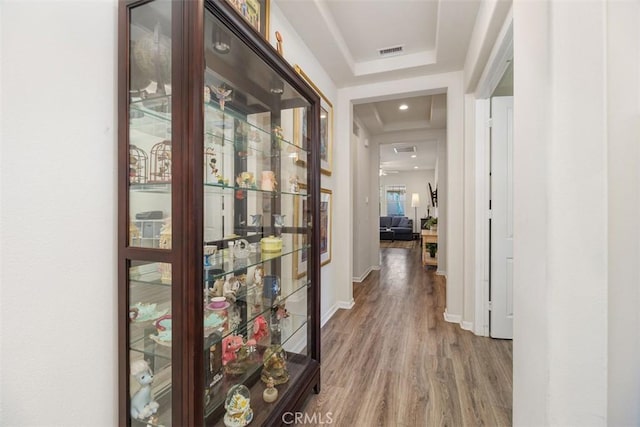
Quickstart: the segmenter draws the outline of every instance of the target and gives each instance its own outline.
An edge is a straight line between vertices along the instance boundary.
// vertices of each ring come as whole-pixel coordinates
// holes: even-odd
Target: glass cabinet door
[[[204,417],[209,422],[215,419],[222,425],[222,418],[232,413],[261,425],[271,408],[261,397],[266,385],[272,381],[281,394],[295,381],[308,357],[308,293],[310,282],[307,272],[307,259],[310,255],[310,229],[308,217],[308,180],[309,146],[307,132],[310,116],[310,103],[216,18],[207,11],[204,26],[205,70],[204,109],[203,262],[205,380],[204,385]],[[251,400],[251,413],[240,409],[244,394],[233,395],[237,385],[247,386]]]
[[[129,38],[128,77],[128,187],[127,198],[128,224],[127,249],[146,256],[139,259],[127,259],[127,276],[129,315],[128,327],[129,405],[130,425],[168,426],[172,424],[172,324],[171,312],[172,264],[165,262],[154,262],[154,253],[170,252],[172,245],[171,209],[172,203],[171,60],[172,1],[156,0],[131,7],[128,32]]]

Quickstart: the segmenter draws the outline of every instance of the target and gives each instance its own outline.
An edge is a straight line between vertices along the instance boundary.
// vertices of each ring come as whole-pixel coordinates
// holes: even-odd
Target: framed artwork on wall
[[[321,168],[321,172],[326,175],[331,175],[332,171],[332,158],[333,136],[333,105],[323,93],[300,67],[299,65],[295,65],[295,70],[304,78],[320,97],[321,101],[320,132],[320,146]],[[306,124],[306,118],[301,118],[301,123]],[[302,135],[304,139],[306,136],[306,128]]]
[[[307,274],[307,236],[306,232],[301,234],[296,234],[294,240],[293,267],[293,277],[298,280]],[[304,198],[296,197],[294,201],[294,227],[303,227],[306,220],[306,216],[308,211],[308,199]],[[306,192],[307,187],[303,184],[300,184],[300,190]]]
[[[320,230],[320,251],[321,265],[325,265],[331,262],[332,228],[332,191],[321,187],[320,202],[320,218],[319,222]]]
[[[269,29],[270,7],[270,0],[226,0],[242,17],[267,40],[269,40]]]
[[[294,145],[308,150],[307,129],[307,108],[295,108],[293,114],[293,137],[292,141]],[[295,164],[302,167],[306,167],[306,157],[304,157],[302,153],[298,153],[294,160]]]

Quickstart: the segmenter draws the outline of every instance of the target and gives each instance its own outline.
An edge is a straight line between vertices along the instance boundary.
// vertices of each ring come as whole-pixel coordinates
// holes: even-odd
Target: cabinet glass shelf
[[[161,182],[153,183],[155,182],[149,182],[145,183],[131,183],[129,186],[129,190],[133,192],[139,192],[158,193],[171,194],[171,183]]]
[[[216,103],[205,104],[205,146],[207,140],[212,137],[226,142],[232,148],[244,147],[251,151],[265,154],[270,157],[274,155],[272,151],[273,145],[279,142],[280,147],[274,147],[281,151],[307,153],[308,150],[283,138],[275,140],[270,132],[246,121],[245,117],[235,112],[229,107],[222,111]],[[170,111],[171,95],[162,97],[133,101],[130,104],[131,125],[133,130],[158,137],[163,139],[167,137],[167,128],[171,122],[171,115]],[[247,136],[248,140],[243,144],[233,138],[226,135],[227,131],[237,134],[238,126],[234,124],[234,120],[238,120],[241,124],[241,134]],[[219,141],[215,146],[220,146]]]
[[[286,247],[280,252],[275,253],[267,252],[252,254],[247,258],[243,259],[234,259],[233,261],[227,260],[217,263],[214,262],[210,267],[205,267],[205,271],[210,270],[208,271],[216,272],[205,277],[205,282],[212,282],[219,278],[235,273],[240,272],[254,266],[262,264],[266,262],[286,257],[293,254],[309,248],[309,245],[305,245],[297,248]]]
[[[159,344],[151,339],[150,336],[155,330],[151,321],[150,325],[142,327],[142,336],[133,340],[130,346],[130,350],[142,354],[147,358],[156,358],[160,360],[171,361],[171,346],[169,342],[167,345]],[[263,301],[261,305],[253,306],[247,303],[247,321],[234,328],[227,328],[221,331],[219,341],[230,335],[236,335],[247,330],[247,327],[252,325],[256,318],[270,314],[274,307],[270,304],[264,304],[268,301]],[[280,320],[280,343],[283,345],[289,341],[307,322],[307,315],[295,314],[290,313],[288,318]],[[286,303],[289,299],[295,299],[301,291],[307,288],[308,283],[304,282],[302,286],[297,289],[289,295],[281,298],[280,302]],[[271,337],[271,331],[264,339],[258,342],[258,345],[265,345]],[[205,310],[205,318],[211,314],[211,311]],[[226,309],[231,310],[232,306]]]
[[[214,189],[214,195],[217,188],[221,194],[224,192],[230,194],[237,191],[243,191],[261,193],[268,196],[277,197],[282,195],[303,197],[306,198],[308,194],[301,192],[275,191],[269,191],[263,190],[259,188],[245,187],[230,186],[225,184],[213,183],[205,183],[205,186],[210,189]]]

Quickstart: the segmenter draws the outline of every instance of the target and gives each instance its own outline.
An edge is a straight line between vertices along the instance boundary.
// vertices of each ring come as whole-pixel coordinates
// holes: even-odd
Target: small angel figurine
[[[223,112],[225,107],[225,102],[230,100],[230,96],[232,92],[232,89],[227,89],[223,86],[219,86],[221,87],[214,87],[211,89],[212,91],[217,97],[219,101],[220,108]]]
[[[273,378],[274,377],[269,377],[266,386],[265,390],[263,392],[263,400],[267,403],[271,403],[277,400],[278,395],[278,391],[275,387],[275,382]]]

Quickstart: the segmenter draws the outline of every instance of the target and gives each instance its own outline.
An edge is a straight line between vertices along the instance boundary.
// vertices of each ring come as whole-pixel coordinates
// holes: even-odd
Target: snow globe
[[[228,427],[239,427],[248,425],[253,420],[253,412],[250,406],[250,392],[248,388],[241,383],[230,388],[225,401],[225,408],[226,412],[224,418],[224,424]]]

